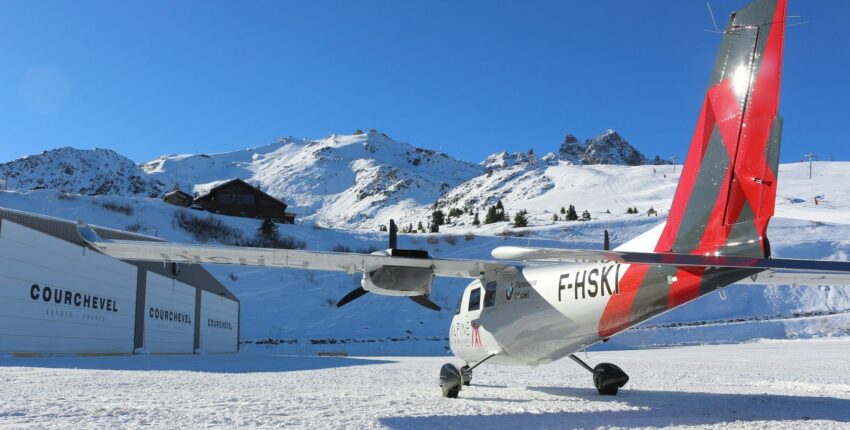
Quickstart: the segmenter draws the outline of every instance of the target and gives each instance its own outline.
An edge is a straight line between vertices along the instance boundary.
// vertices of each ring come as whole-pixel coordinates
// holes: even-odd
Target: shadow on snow
[[[760,394],[738,394],[625,390],[615,397],[601,397],[592,389],[549,387],[531,387],[527,389],[573,401],[580,407],[594,410],[536,413],[511,413],[491,415],[400,417],[386,417],[378,419],[380,423],[392,429],[455,429],[526,428],[547,429],[552,428],[647,427],[715,425],[727,423],[744,424],[748,422],[771,421],[823,420],[844,423],[850,422],[850,400],[830,397]],[[523,399],[502,399],[466,398],[465,401],[498,401],[517,402]]]
[[[391,363],[391,361],[359,358],[300,356],[265,354],[239,353],[241,354],[213,355],[147,355],[143,354],[124,356],[56,356],[34,357],[0,357],[0,367],[28,367],[62,369],[115,370],[130,371],[189,371],[219,373],[258,373],[298,371]]]

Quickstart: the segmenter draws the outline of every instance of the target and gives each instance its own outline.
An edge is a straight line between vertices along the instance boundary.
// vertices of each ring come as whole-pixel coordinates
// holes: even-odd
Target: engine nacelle
[[[394,296],[426,296],[430,294],[433,274],[430,268],[417,268],[393,266],[385,266],[369,272],[365,272],[361,281],[361,285],[365,290],[376,294]]]

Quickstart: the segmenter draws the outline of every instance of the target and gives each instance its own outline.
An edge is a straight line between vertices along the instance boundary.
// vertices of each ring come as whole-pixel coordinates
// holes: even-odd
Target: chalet
[[[287,205],[282,201],[269,195],[240,179],[233,179],[213,187],[207,194],[194,199],[194,206],[211,212],[234,216],[269,219],[287,223],[294,223],[295,214],[286,212]]]
[[[194,201],[193,196],[189,194],[179,190],[174,190],[164,195],[163,200],[170,204],[177,206],[186,207],[190,207]]]

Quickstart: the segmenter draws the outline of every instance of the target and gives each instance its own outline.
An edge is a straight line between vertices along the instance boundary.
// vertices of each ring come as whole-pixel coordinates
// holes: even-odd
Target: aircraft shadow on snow
[[[23,357],[0,358],[0,367],[27,367],[57,369],[119,370],[126,371],[191,371],[217,373],[266,373],[311,370],[392,363],[392,361],[383,360],[337,357],[295,356],[285,355],[260,355],[229,354],[200,356],[194,355],[153,355],[107,356],[97,357],[73,356]]]
[[[397,417],[386,417],[378,419],[380,423],[392,429],[413,429],[454,428],[467,430],[471,429],[500,428],[506,425],[512,428],[575,428],[620,427],[624,428],[705,425],[762,421],[823,420],[844,423],[850,422],[850,400],[831,397],[761,394],[742,394],[624,390],[616,397],[601,397],[592,389],[552,387],[528,387],[531,390],[582,402],[594,402],[586,406],[598,410],[569,412],[496,414],[492,415]],[[522,402],[524,399],[465,399],[471,401]],[[611,403],[611,409],[606,408],[598,403]]]

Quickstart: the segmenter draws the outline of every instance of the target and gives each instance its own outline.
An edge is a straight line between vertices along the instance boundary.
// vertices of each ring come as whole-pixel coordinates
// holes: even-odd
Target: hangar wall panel
[[[195,292],[195,288],[172,279],[152,272],[147,272],[146,277],[147,281],[145,294],[144,319],[144,349],[150,353],[192,353],[194,348]]]
[[[202,291],[201,300],[200,345],[202,352],[211,353],[237,352],[239,303],[206,291]]]
[[[6,220],[0,223],[0,353],[132,353],[133,345],[137,267]]]

